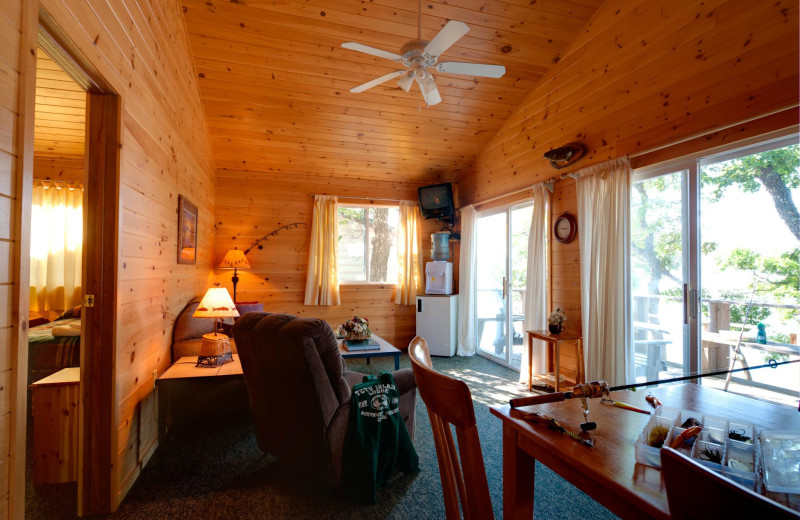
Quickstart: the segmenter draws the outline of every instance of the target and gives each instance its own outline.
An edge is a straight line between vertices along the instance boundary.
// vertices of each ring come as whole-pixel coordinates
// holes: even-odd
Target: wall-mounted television
[[[441,184],[433,185],[418,188],[419,202],[422,215],[425,219],[437,218],[452,224],[455,211],[453,197],[452,187],[451,183],[445,183]]]

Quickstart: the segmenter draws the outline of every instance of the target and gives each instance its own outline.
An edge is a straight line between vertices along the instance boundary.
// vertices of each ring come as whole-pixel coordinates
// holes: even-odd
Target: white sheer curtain
[[[577,200],[579,232],[582,320],[586,381],[604,379],[612,386],[629,383],[634,380],[632,358],[627,341],[626,276],[628,260],[627,245],[629,213],[630,166],[627,158],[619,158],[578,171],[577,188]]]
[[[532,187],[533,209],[528,244],[525,313],[525,330],[545,330],[547,326],[547,280],[546,275],[548,228],[547,217],[550,211],[550,191],[544,185],[540,184]],[[534,374],[545,372],[546,362],[546,345],[542,342],[535,340],[539,345],[534,344],[532,362],[532,369]],[[529,374],[527,343],[527,339],[522,352],[520,376],[519,381],[527,383]]]
[[[399,222],[397,240],[398,279],[395,303],[403,305],[416,305],[416,296],[420,293],[422,275],[421,232],[420,225],[421,213],[417,202],[401,201],[399,207]]]
[[[338,254],[338,224],[337,197],[316,195],[314,205],[308,266],[304,304],[309,305],[340,305],[340,297],[337,270]]]
[[[475,284],[477,283],[476,262],[477,243],[476,239],[477,213],[473,205],[460,208],[461,234],[459,269],[458,312],[458,344],[457,355],[462,356],[471,356],[475,354],[477,349],[475,324],[476,306]]]
[[[31,235],[30,308],[35,311],[64,310],[80,304],[82,296],[83,194],[83,189],[65,186],[59,187],[34,186],[32,194]]]

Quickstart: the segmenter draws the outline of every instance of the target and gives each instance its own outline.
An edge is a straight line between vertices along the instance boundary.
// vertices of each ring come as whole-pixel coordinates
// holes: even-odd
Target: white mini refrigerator
[[[416,334],[427,341],[431,355],[451,357],[455,355],[457,346],[457,313],[458,295],[426,295],[417,297],[416,322]]]

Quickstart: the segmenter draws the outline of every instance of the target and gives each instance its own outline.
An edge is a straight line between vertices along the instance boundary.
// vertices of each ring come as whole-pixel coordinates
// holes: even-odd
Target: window
[[[787,138],[753,143],[749,148],[740,144],[713,155],[698,155],[636,171],[632,179],[631,210],[631,290],[630,313],[637,382],[729,369],[732,357],[738,370],[771,362],[796,360],[800,355],[796,337],[800,328],[798,269],[800,229],[791,215],[796,215],[800,194],[800,148],[796,134]],[[701,379],[700,384],[797,406],[797,390],[800,380],[796,366],[789,365],[732,374],[730,381],[723,375]],[[766,340],[758,341],[759,330],[766,328]]]
[[[338,210],[338,277],[340,282],[397,283],[397,234],[399,211],[397,207],[375,207],[343,206],[339,205]]]

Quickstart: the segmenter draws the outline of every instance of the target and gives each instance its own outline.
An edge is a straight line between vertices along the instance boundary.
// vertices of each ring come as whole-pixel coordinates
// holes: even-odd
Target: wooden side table
[[[554,382],[555,392],[559,392],[560,360],[560,343],[564,341],[570,341],[574,342],[576,361],[576,384],[584,382],[582,336],[576,332],[572,331],[565,331],[559,334],[553,334],[546,330],[541,331],[526,331],[527,338],[529,378],[528,379],[528,391],[532,390],[533,373],[532,368],[533,339],[542,340],[553,347],[554,357]]]
[[[60,483],[78,481],[78,458],[80,367],[72,367],[63,369],[30,385],[32,390],[33,442],[33,485]]]

